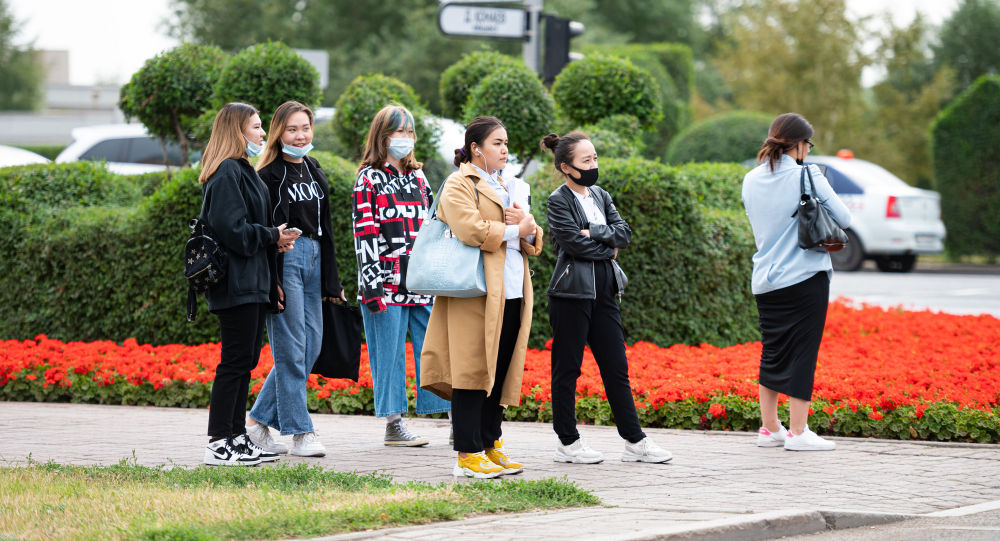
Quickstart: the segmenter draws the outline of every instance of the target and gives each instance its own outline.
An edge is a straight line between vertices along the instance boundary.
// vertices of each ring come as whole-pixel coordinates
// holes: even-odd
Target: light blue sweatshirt
[[[751,283],[752,293],[756,295],[788,287],[804,281],[820,271],[825,271],[832,276],[832,264],[829,253],[824,249],[804,250],[798,246],[797,216],[792,216],[797,210],[800,197],[800,180],[801,168],[792,157],[785,154],[773,173],[767,163],[761,164],[746,174],[742,186],[742,200],[754,235],[757,251],[753,257],[753,269]],[[828,181],[816,165],[810,165],[816,192],[816,196],[838,224],[846,229],[852,220],[849,210],[834,192]],[[807,175],[805,182],[806,193],[811,193]]]

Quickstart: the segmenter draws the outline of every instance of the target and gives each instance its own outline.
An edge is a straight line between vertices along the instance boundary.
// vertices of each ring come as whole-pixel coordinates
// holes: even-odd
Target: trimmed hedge
[[[645,147],[638,119],[630,115],[613,115],[600,120],[594,124],[583,126],[578,129],[587,134],[594,145],[599,157],[613,157],[624,158],[638,156]]]
[[[123,340],[132,336],[142,343],[201,343],[218,340],[217,326],[202,301],[196,324],[185,322],[186,283],[182,276],[181,252],[189,231],[186,223],[199,211],[198,169],[186,169],[167,176],[121,177],[106,172],[99,164],[77,163],[0,169],[3,196],[0,217],[6,227],[0,298],[9,311],[0,322],[0,338],[27,339],[42,333],[61,340]],[[733,206],[731,192],[743,173],[736,165],[703,165],[676,167],[635,158],[602,160],[602,184],[615,198],[617,206],[635,230],[634,244],[621,254],[621,262],[631,281],[622,305],[629,341],[644,340],[667,346],[675,343],[727,345],[757,339],[756,310],[748,286],[753,242],[742,211]],[[334,231],[340,275],[349,296],[356,294],[356,262],[353,252],[350,200],[357,164],[325,153],[314,152],[330,178]],[[532,262],[536,300],[532,345],[539,348],[550,335],[546,310],[546,289],[555,259],[551,246]],[[561,182],[550,167],[532,179],[536,218],[545,227],[545,198]],[[24,193],[36,194],[29,207]],[[151,195],[141,199],[141,194],[155,187]]]
[[[606,117],[618,114],[625,114],[635,116],[643,127],[651,127],[663,118],[663,107],[658,83],[648,71],[637,66],[627,59],[601,55],[594,55],[568,64],[556,78],[552,86],[552,94],[557,104],[560,114],[575,125],[594,123]]]
[[[985,255],[994,258],[1000,254],[1000,221],[994,213],[1000,205],[1000,132],[1000,76],[983,76],[942,110],[931,127],[935,183],[935,189],[941,193],[941,216],[947,227],[946,247],[950,256]]]
[[[459,120],[465,117],[465,106],[472,91],[488,76],[503,69],[527,69],[520,59],[492,51],[478,51],[464,55],[461,59],[446,69],[441,75],[439,85],[439,90],[441,98],[442,114],[446,117]]]
[[[720,162],[739,162],[755,158],[767,134],[774,117],[761,113],[746,111],[733,111],[720,114],[688,127],[673,139],[666,154],[666,160],[671,163],[683,163],[693,161]]]
[[[710,343],[716,345],[728,345],[759,339],[756,307],[748,284],[755,245],[742,208],[725,199],[718,187],[706,192],[706,186],[731,186],[742,179],[742,169],[732,165],[700,165],[691,173],[684,167],[674,167],[638,158],[625,159],[602,159],[600,185],[611,194],[619,211],[633,229],[633,244],[619,253],[619,262],[629,277],[629,286],[620,304],[628,342],[647,341],[661,345]],[[553,271],[555,255],[550,245],[541,256],[531,261],[535,294],[531,344],[537,348],[552,334],[548,320],[546,290]],[[541,226],[546,227],[546,198],[563,181],[550,166],[532,178],[533,213]]]

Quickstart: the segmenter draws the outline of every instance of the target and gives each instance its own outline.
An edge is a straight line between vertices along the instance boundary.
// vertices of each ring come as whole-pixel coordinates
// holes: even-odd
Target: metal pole
[[[528,67],[537,73],[540,73],[540,42],[541,34],[540,30],[541,14],[543,7],[543,0],[524,0],[525,10],[527,14],[528,28],[522,50],[523,61]]]

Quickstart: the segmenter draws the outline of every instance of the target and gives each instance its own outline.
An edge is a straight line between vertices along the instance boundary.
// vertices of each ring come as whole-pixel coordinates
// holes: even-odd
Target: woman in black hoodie
[[[270,193],[269,213],[274,223],[284,223],[302,232],[293,249],[278,256],[278,279],[285,308],[282,313],[267,315],[267,328],[274,364],[246,421],[250,438],[265,450],[276,453],[290,452],[284,444],[273,439],[268,427],[274,427],[283,435],[293,435],[291,454],[299,456],[323,456],[326,450],[316,435],[307,407],[307,379],[322,347],[323,335],[322,299],[346,300],[339,279],[333,241],[328,181],[317,160],[306,155],[312,148],[313,113],[306,105],[290,100],[277,108],[270,124],[271,137],[256,168]]]
[[[278,456],[264,451],[246,437],[245,417],[251,370],[257,365],[263,340],[265,313],[281,309],[275,270],[277,252],[291,249],[298,235],[285,230],[285,224],[274,227],[270,217],[270,198],[265,186],[247,159],[259,153],[265,135],[258,112],[252,105],[230,102],[220,110],[214,120],[211,135],[202,158],[202,168],[199,178],[203,193],[201,220],[209,227],[229,257],[225,279],[205,292],[209,309],[219,317],[222,350],[211,392],[208,431],[210,441],[205,451],[205,463],[211,465],[254,465],[264,460],[274,460]]]

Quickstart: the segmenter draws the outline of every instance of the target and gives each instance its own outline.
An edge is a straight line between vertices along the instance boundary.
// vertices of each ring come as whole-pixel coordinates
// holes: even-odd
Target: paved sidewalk
[[[792,453],[779,448],[757,449],[753,434],[648,429],[646,433],[674,454],[674,461],[661,465],[620,462],[623,443],[613,427],[581,426],[581,433],[591,446],[605,453],[605,461],[597,465],[556,464],[551,458],[556,440],[549,423],[505,423],[505,443],[509,452],[527,466],[522,478],[566,477],[601,497],[606,507],[502,516],[485,516],[457,522],[339,536],[334,539],[387,538],[391,539],[460,538],[475,536],[492,539],[764,539],[898,519],[905,515],[915,515],[1000,500],[1000,445],[939,444],[839,438],[835,452]],[[32,460],[82,464],[109,464],[134,455],[144,465],[173,464],[199,466],[206,441],[207,410],[142,407],[0,402],[0,458],[7,464],[24,462],[30,453]],[[432,439],[426,448],[388,448],[382,445],[383,421],[365,416],[313,415],[314,423],[329,452],[323,459],[285,458],[285,462],[304,461],[343,471],[373,472],[387,467],[396,480],[451,481],[455,454],[447,444],[449,426],[444,420],[408,419],[411,430]]]

